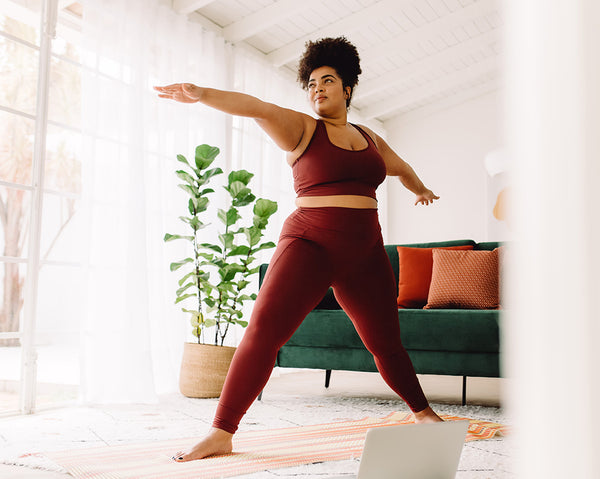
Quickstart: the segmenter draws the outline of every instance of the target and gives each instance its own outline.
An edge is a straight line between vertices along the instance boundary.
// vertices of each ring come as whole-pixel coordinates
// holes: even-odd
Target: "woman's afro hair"
[[[361,72],[359,55],[355,46],[342,36],[335,38],[324,38],[314,42],[310,41],[306,42],[306,48],[302,57],[299,62],[298,71],[298,80],[303,89],[307,89],[311,74],[314,70],[323,66],[328,66],[334,68],[343,81],[343,87],[349,86],[353,90],[358,82],[358,77]],[[346,101],[349,107],[350,98]]]

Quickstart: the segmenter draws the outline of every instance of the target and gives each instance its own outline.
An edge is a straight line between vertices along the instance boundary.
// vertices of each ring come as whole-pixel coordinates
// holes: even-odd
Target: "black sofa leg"
[[[462,406],[466,406],[466,394],[467,380],[467,376],[463,376],[462,387]]]
[[[325,388],[328,388],[330,383],[331,374],[332,370],[326,370],[325,381]]]
[[[258,401],[261,401],[262,397],[263,391],[262,389],[257,398]]]

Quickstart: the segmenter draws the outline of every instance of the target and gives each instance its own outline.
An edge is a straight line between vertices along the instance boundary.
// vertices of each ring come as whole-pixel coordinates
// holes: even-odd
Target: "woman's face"
[[[308,84],[308,98],[312,109],[320,116],[326,117],[333,116],[340,113],[340,111],[346,112],[346,101],[349,97],[350,91],[350,87],[344,88],[342,79],[334,68],[325,66],[316,69],[311,73]]]

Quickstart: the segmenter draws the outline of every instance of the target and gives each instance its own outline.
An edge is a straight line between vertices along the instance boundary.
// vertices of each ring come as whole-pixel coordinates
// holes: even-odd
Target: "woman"
[[[439,198],[421,182],[411,167],[392,151],[385,141],[366,127],[348,124],[347,109],[361,70],[358,52],[344,37],[309,42],[299,65],[298,80],[307,91],[311,107],[318,118],[262,101],[249,95],[200,87],[187,83],[156,87],[160,97],[187,103],[199,102],[230,114],[253,118],[287,155],[287,161],[293,171],[297,210],[285,221],[279,241],[255,303],[249,325],[235,354],[221,395],[212,427],[207,436],[187,454],[177,454],[177,461],[187,461],[232,451],[232,438],[242,417],[269,379],[277,352],[332,285],[338,301],[350,318],[366,346],[374,356],[378,369],[386,381],[409,405],[417,422],[432,422],[441,420],[429,406],[400,338],[394,275],[383,245],[377,214],[376,187],[388,176],[397,176],[406,188],[416,195],[415,204],[428,204]]]

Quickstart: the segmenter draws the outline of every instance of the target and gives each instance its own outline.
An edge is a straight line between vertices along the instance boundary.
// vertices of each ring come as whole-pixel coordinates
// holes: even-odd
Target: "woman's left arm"
[[[440,198],[424,185],[415,172],[412,167],[396,154],[382,138],[367,128],[360,125],[373,139],[385,163],[387,176],[397,176],[403,185],[403,186],[416,195],[415,205],[420,204],[428,205],[434,201]]]

